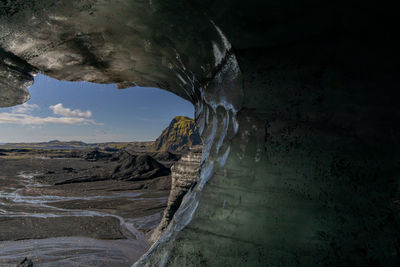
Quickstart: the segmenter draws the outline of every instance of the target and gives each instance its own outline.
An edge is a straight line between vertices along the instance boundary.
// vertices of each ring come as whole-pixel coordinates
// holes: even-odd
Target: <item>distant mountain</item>
[[[113,152],[121,149],[125,149],[129,151],[141,152],[152,151],[187,151],[190,147],[201,144],[201,139],[195,125],[194,119],[183,116],[177,116],[172,120],[170,124],[161,134],[156,141],[136,142],[116,142],[94,143],[85,143],[81,141],[66,141],[52,140],[48,142],[30,143],[0,143],[0,149],[35,149],[58,150],[70,150],[97,149],[101,151]]]
[[[167,128],[163,130],[162,134],[158,137],[153,146],[154,150],[161,151],[185,151],[189,149],[189,147],[196,145],[201,144],[201,139],[199,135],[193,119],[183,116],[177,116],[172,120],[170,124]]]
[[[142,151],[142,152],[150,150],[154,142],[114,142],[98,143],[94,143],[88,144],[81,141],[65,141],[53,140],[48,142],[32,143],[6,143],[0,144],[0,149],[35,149],[58,150],[95,149],[103,150],[110,152],[117,151],[120,149],[127,149],[133,151]]]
[[[1,145],[1,148],[10,149],[50,149],[54,150],[61,149],[85,149],[89,147],[86,143],[78,141],[69,141],[65,142],[57,140],[53,140],[48,142],[30,143],[6,143]]]

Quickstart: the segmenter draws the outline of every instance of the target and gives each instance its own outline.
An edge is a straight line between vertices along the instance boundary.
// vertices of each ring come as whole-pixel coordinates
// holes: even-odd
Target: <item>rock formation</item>
[[[188,150],[192,146],[201,144],[201,139],[198,133],[197,128],[193,119],[187,117],[181,116],[176,116],[171,122],[169,126],[166,128],[156,140],[154,144],[154,150],[163,151],[183,151]]]
[[[170,170],[163,165],[158,162],[149,155],[128,155],[122,159],[120,164],[115,167],[112,177],[119,180],[131,181],[138,180],[142,180],[149,179],[161,176],[166,176],[170,174]],[[128,152],[124,152],[128,154]]]
[[[158,161],[174,161],[178,160],[180,156],[177,154],[172,153],[169,151],[162,151],[158,152],[152,153],[152,157],[156,159]]]
[[[100,159],[104,159],[111,158],[113,154],[101,152],[97,150],[93,150],[93,151],[86,153],[86,155],[84,157],[85,160],[90,161],[96,161]]]
[[[202,152],[202,146],[194,146],[177,161],[171,168],[171,175],[172,179],[171,186],[171,190],[167,206],[163,214],[163,218],[157,228],[155,229],[150,238],[150,241],[153,242],[157,241],[163,231],[167,228],[173,217],[176,212],[181,204],[184,197],[191,187],[192,187],[199,176],[199,170]]]
[[[83,1],[51,0],[19,1],[0,1],[0,107],[21,104],[29,98],[27,88],[33,81],[33,73],[38,72],[62,80],[117,84],[121,88],[137,85],[157,87],[168,90],[192,102],[196,110],[196,120],[203,143],[203,158],[198,182],[186,196],[170,225],[150,251],[138,262],[136,266],[185,266],[189,265],[230,266],[365,266],[372,265],[399,266],[399,199],[400,103],[399,49],[400,45],[397,35],[398,10],[389,5],[370,1],[297,1],[181,0],[171,1],[87,0]]]

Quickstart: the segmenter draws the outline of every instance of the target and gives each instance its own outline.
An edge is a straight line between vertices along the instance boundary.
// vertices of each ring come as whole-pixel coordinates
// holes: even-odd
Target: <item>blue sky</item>
[[[68,82],[56,80],[43,75],[37,75],[33,86],[29,88],[32,97],[26,104],[10,108],[0,108],[0,143],[11,142],[42,142],[56,139],[64,141],[77,140],[88,142],[128,141],[142,141],[155,140],[161,132],[167,126],[174,116],[180,115],[193,117],[194,109],[191,103],[173,94],[161,89],[137,87],[119,90],[113,85],[105,85],[82,82]]]

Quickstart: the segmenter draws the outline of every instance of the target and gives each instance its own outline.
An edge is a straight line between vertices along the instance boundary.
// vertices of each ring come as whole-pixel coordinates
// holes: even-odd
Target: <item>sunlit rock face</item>
[[[201,139],[197,131],[196,123],[193,119],[183,116],[176,116],[171,122],[168,127],[164,129],[159,137],[154,141],[153,149],[159,151],[187,151],[190,147],[202,144],[201,143]]]
[[[399,140],[400,128],[398,63],[399,59],[395,9],[375,6],[365,1],[336,2],[329,4],[314,0],[299,3],[291,1],[93,1],[1,1],[0,34],[0,106],[22,103],[28,98],[25,89],[31,80],[30,75],[35,69],[55,78],[69,80],[83,80],[100,83],[117,83],[122,88],[134,84],[164,88],[192,101],[196,108],[196,121],[203,139],[203,157],[200,176],[195,186],[186,196],[168,228],[148,253],[138,262],[138,266],[170,265],[251,266],[312,266],[317,265],[356,266],[398,266],[400,256],[399,197]]]

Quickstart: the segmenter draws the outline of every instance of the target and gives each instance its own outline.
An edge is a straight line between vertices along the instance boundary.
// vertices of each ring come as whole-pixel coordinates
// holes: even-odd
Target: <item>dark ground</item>
[[[108,240],[126,239],[139,241],[144,253],[148,246],[147,237],[160,221],[162,213],[166,206],[171,184],[169,168],[179,157],[168,153],[121,152],[75,151],[50,151],[36,150],[20,151],[2,150],[0,157],[0,241],[11,241],[63,237],[81,237]]]

